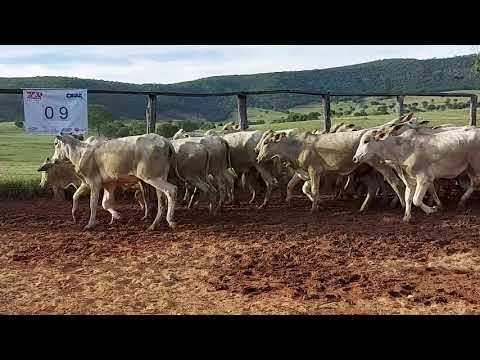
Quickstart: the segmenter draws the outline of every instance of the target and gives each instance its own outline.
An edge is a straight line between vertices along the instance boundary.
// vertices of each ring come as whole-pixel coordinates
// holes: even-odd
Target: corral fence
[[[304,90],[272,90],[231,92],[209,93],[158,92],[137,91],[107,90],[91,89],[87,92],[91,94],[108,94],[137,95],[148,96],[148,101],[146,111],[146,132],[149,133],[155,132],[157,117],[157,96],[164,96],[187,97],[226,97],[235,96],[237,99],[237,109],[240,129],[244,130],[248,128],[247,106],[247,96],[269,95],[282,94],[292,94],[318,96],[322,99],[323,109],[324,130],[330,131],[331,125],[331,97],[392,97],[396,99],[396,110],[398,115],[404,114],[404,99],[406,96],[445,97],[455,97],[470,98],[470,110],[469,125],[476,126],[476,119],[478,99],[477,95],[472,93],[440,92],[414,92],[394,93],[390,92],[354,93],[327,92]],[[0,89],[0,94],[23,94],[23,89]]]
[[[132,91],[91,89],[87,91],[90,94],[110,94],[147,96],[148,100],[145,114],[146,124],[146,133],[154,133],[156,129],[157,117],[157,97],[162,96],[189,97],[236,97],[237,101],[238,123],[241,130],[245,130],[248,128],[247,105],[247,96],[254,96],[284,94],[292,94],[318,96],[322,100],[323,110],[323,129],[329,132],[331,127],[331,101],[332,97],[391,97],[396,99],[396,112],[400,117],[404,112],[404,100],[406,96],[427,97],[448,97],[453,98],[457,97],[466,98],[470,98],[470,103],[469,124],[476,127],[477,103],[477,95],[472,93],[448,92],[375,92],[351,93],[331,92],[307,90],[273,90],[206,93],[164,92],[140,91]],[[23,89],[0,89],[0,94],[23,94]],[[154,192],[150,188],[147,192],[150,198],[154,198]],[[16,185],[9,185],[6,190],[16,190]],[[31,192],[38,190],[29,188],[27,190]],[[319,121],[319,129],[321,125]]]

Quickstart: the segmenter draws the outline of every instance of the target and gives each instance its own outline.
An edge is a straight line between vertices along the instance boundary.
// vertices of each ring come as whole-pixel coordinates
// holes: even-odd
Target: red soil
[[[402,209],[390,210],[378,203],[364,215],[357,214],[361,200],[328,200],[323,203],[324,209],[314,214],[309,213],[309,202],[301,196],[294,199],[292,208],[288,208],[277,198],[268,208],[260,211],[249,205],[227,207],[213,219],[203,207],[191,211],[179,206],[176,212],[177,230],[171,231],[165,223],[155,232],[143,231],[150,222],[141,222],[142,213],[135,203],[121,202],[119,209],[124,219],[119,223],[109,226],[109,214],[99,208],[98,215],[100,225],[93,231],[81,231],[88,218],[88,201],[82,201],[78,224],[72,224],[70,216],[70,202],[37,201],[5,201],[0,204],[0,314],[66,313],[101,314],[144,313],[187,314],[255,314],[280,313],[284,314],[431,313],[480,313],[480,207],[477,200],[471,198],[469,214],[455,210],[454,202],[446,203],[449,210],[427,216],[414,208],[413,224],[402,224]]]

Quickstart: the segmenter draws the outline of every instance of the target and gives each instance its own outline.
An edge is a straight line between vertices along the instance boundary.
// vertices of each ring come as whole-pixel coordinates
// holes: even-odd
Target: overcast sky
[[[480,47],[476,45],[464,46],[362,46],[333,46],[319,45],[297,46],[237,46],[73,46],[0,46],[0,77],[65,76],[136,83],[161,83],[166,84],[220,75],[249,74],[269,72],[320,69],[355,64],[379,59],[398,58],[411,58],[422,59],[450,57],[478,52]]]

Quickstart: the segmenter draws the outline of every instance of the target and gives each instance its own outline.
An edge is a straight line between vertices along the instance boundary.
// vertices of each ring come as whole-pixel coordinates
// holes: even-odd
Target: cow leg
[[[161,219],[163,211],[162,198],[163,193],[167,198],[167,216],[166,220],[171,228],[174,229],[176,225],[174,221],[174,211],[177,191],[177,187],[161,178],[154,178],[156,179],[143,180],[156,188],[157,199],[158,205],[157,214],[153,222],[147,230],[155,230]]]
[[[78,209],[78,199],[83,195],[89,190],[89,186],[86,183],[82,182],[80,186],[75,192],[73,196],[72,203],[72,207],[71,214],[72,212],[73,223],[76,223],[76,213]]]
[[[217,210],[218,210],[218,207],[215,207],[216,199],[216,189],[209,185],[200,179],[198,178],[193,181],[195,185],[195,189],[200,191],[200,196],[199,200],[202,200],[208,198],[209,202],[209,213],[215,215]]]
[[[187,202],[189,200],[190,196],[190,190],[188,185],[186,183],[185,185],[185,191],[183,199],[183,202]]]
[[[403,221],[407,223],[410,222],[411,218],[411,208],[415,187],[415,185],[411,186],[413,185],[409,183],[407,183],[405,190],[405,214],[403,220]]]
[[[142,181],[139,181],[141,196],[143,203],[144,216],[140,219],[143,220],[144,220],[148,218],[149,212],[149,208],[146,196],[145,195],[145,189],[144,185]]]
[[[311,212],[315,212],[318,208],[318,204],[320,192],[319,193],[320,187],[320,175],[317,170],[316,171],[313,167],[309,167],[308,173],[309,173],[311,193],[312,199],[313,197]]]
[[[434,202],[436,203],[438,208],[441,209],[443,208],[443,205],[440,200],[436,190],[434,184],[431,184],[428,190],[432,197]]]
[[[195,197],[198,192],[198,191],[197,187],[195,187],[193,192],[190,198],[189,202],[187,206],[188,209],[192,208],[192,206],[196,206],[197,205],[199,201],[196,201],[194,204],[193,201]]]
[[[266,192],[265,197],[263,203],[257,209],[261,209],[265,207],[270,199],[271,193],[276,184],[277,185],[278,185],[278,181],[266,170],[261,166],[259,165],[255,165],[255,167],[264,181],[266,185]]]
[[[302,181],[301,176],[296,173],[295,173],[290,180],[287,185],[287,193],[285,202],[286,201],[289,207],[290,205],[291,207],[291,200],[293,191],[298,184],[299,183]]]
[[[311,183],[308,179],[308,181],[305,181],[302,187],[302,191],[312,203],[314,200],[311,193]]]
[[[367,194],[363,202],[359,211],[359,212],[363,212],[368,209],[370,205],[374,198],[378,188],[377,184],[371,181],[368,181],[368,185],[367,190],[368,188]]]
[[[256,197],[256,192],[255,188],[251,183],[250,181],[247,181],[247,186],[249,191],[252,195],[251,194],[251,198],[248,203],[248,204],[252,204],[254,201]]]
[[[218,191],[219,195],[218,207],[221,207],[225,202],[226,204],[227,191],[227,187],[224,182],[222,178],[220,176],[216,176],[215,178]]]
[[[469,173],[470,180],[470,184],[466,191],[462,196],[457,206],[459,207],[457,208],[461,210],[465,209],[466,206],[466,202],[470,197],[475,189],[474,184],[474,175],[470,175]]]
[[[59,201],[64,201],[65,199],[65,195],[64,190],[56,186],[52,186],[52,188],[54,195],[54,200]]]
[[[387,182],[392,188],[395,192],[399,199],[403,208],[406,206],[404,198],[404,188],[398,177],[393,170],[389,166],[378,163],[372,163],[366,162],[373,167],[382,174]]]
[[[142,195],[140,190],[136,190],[134,194],[134,197],[137,201],[139,205],[141,210],[144,210],[144,203],[142,199]]]
[[[96,216],[99,197],[101,187],[100,184],[89,184],[90,190],[90,218],[88,223],[84,228],[84,230],[93,229],[96,225]]]
[[[421,208],[426,214],[430,214],[435,212],[439,209],[436,207],[430,207],[426,205],[423,201],[423,199],[428,189],[434,184],[426,178],[424,177],[417,177],[417,182],[415,192],[413,197],[413,201],[414,205]]]
[[[109,224],[110,225],[112,225],[115,220],[119,220],[121,217],[118,211],[117,211],[113,208],[115,203],[114,194],[115,188],[116,188],[115,184],[110,184],[106,186],[104,186],[104,193],[102,203],[103,208],[108,211],[111,215],[111,220]]]

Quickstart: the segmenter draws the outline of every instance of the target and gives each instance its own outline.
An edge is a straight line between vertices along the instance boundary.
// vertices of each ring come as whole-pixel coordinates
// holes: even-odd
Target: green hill
[[[156,84],[134,84],[96,80],[62,77],[4,78],[0,78],[0,88],[47,87],[68,87],[96,89],[155,91],[212,92],[261,90],[278,89],[301,89],[344,92],[401,91],[443,91],[480,89],[480,77],[472,71],[474,55],[449,58],[423,60],[409,59],[395,59],[381,60],[355,65],[319,70],[268,73],[248,75],[219,76],[168,85]],[[212,121],[222,121],[230,117],[237,100],[231,97],[199,98],[159,97],[158,102],[159,119],[206,119]],[[90,103],[103,104],[117,119],[126,118],[144,118],[147,97],[131,95],[92,95],[88,96]],[[270,110],[284,110],[318,102],[318,96],[284,95],[253,96],[248,98],[248,106]],[[21,118],[23,109],[20,95],[0,95],[0,119],[5,121]]]

